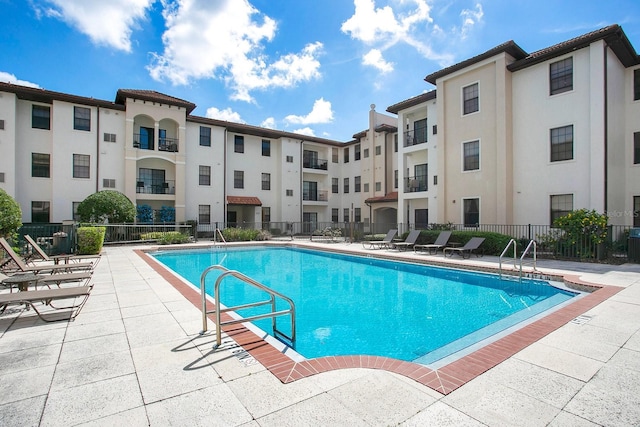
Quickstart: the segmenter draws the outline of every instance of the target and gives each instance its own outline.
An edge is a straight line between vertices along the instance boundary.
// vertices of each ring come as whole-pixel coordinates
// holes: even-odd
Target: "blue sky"
[[[0,0],[3,28],[0,32],[0,81],[40,87],[49,90],[113,101],[118,89],[153,89],[197,104],[192,114],[345,141],[366,128],[370,103],[381,113],[393,104],[434,88],[422,79],[430,73],[483,52],[505,41],[513,40],[529,53],[611,24],[621,25],[634,47],[640,51],[640,2],[636,0],[597,1],[593,0],[540,0],[536,1],[484,0],[226,0]]]

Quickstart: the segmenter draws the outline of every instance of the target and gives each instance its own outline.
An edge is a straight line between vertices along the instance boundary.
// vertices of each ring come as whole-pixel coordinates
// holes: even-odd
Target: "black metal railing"
[[[175,180],[167,180],[163,182],[155,183],[149,183],[139,179],[136,185],[136,193],[141,194],[167,194],[171,195],[175,194]]]
[[[328,191],[326,190],[321,190],[313,192],[303,193],[303,201],[321,201],[325,202],[328,201]]]
[[[425,127],[424,129],[420,129],[416,131],[406,131],[404,134],[404,147],[407,147],[425,143],[428,142],[427,134],[427,130]]]
[[[428,190],[427,179],[427,175],[421,175],[405,178],[405,182],[404,189],[405,193],[416,192],[422,192]]]
[[[321,170],[327,170],[328,168],[328,160],[324,159],[304,159],[303,162],[303,167],[306,168]]]
[[[158,142],[158,150],[161,151],[174,152],[178,152],[179,147],[178,140],[177,138],[171,138],[163,137],[165,138],[160,138]]]

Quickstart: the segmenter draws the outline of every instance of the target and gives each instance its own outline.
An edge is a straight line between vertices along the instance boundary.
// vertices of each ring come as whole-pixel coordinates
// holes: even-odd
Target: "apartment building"
[[[575,209],[586,208],[608,213],[611,224],[640,225],[640,132],[640,59],[620,26],[613,25],[529,54],[511,40],[484,53],[428,75],[425,80],[435,86],[434,90],[390,106],[387,111],[398,115],[398,127],[403,129],[399,168],[405,180],[418,175],[410,168],[425,162],[425,168],[437,191],[404,192],[399,198],[399,221],[419,223],[424,216],[422,209],[428,209],[428,222],[448,222],[468,224],[550,224],[555,218]]]
[[[270,228],[272,223],[305,223],[306,231],[313,231],[322,224],[369,220],[363,216],[365,198],[385,193],[390,181],[388,165],[395,161],[389,143],[395,130],[395,118],[372,112],[371,117],[377,121],[348,143],[190,115],[196,106],[190,102],[152,91],[120,89],[113,102],[9,84],[0,82],[0,186],[18,201],[22,209],[23,222],[57,222],[73,219],[79,203],[89,195],[108,188],[122,192],[137,206],[145,205],[157,212],[171,211],[175,221],[196,220],[202,225],[235,226]],[[364,181],[360,168],[366,164]]]

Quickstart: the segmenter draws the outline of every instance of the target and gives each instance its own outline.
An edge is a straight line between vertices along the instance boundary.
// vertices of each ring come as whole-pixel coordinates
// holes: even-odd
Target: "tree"
[[[81,222],[101,223],[105,222],[112,223],[120,223],[133,222],[136,215],[136,209],[134,205],[124,194],[117,191],[109,190],[103,190],[89,196],[78,205],[77,212]]]
[[[21,217],[22,215],[19,204],[8,194],[2,189],[0,189],[0,237],[11,237],[22,225]]]

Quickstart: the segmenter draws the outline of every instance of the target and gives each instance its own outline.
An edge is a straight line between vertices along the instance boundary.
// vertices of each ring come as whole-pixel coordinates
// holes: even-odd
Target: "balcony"
[[[168,138],[164,137],[166,138],[160,138],[158,142],[158,150],[161,151],[174,152],[178,152],[178,139],[176,138]]]
[[[405,193],[418,192],[423,192],[428,190],[427,181],[427,175],[423,175],[419,176],[409,177],[405,179],[404,191]]]
[[[153,138],[148,135],[139,133],[133,135],[133,147],[139,149],[150,150],[154,150],[155,146]],[[177,138],[171,138],[163,137],[159,138],[158,145],[158,150],[168,152],[178,152],[179,147]]]
[[[325,172],[328,168],[328,160],[324,159],[303,159],[303,167],[305,168],[321,170],[325,170]]]
[[[142,180],[138,180],[136,187],[136,193],[141,194],[171,195],[175,194],[175,180],[170,180],[162,182],[157,182],[149,183]]]
[[[404,133],[404,147],[408,147],[416,145],[425,143],[428,141],[427,134],[427,128],[419,129],[413,131],[408,131]]]
[[[328,191],[326,190],[319,190],[321,191],[317,191],[303,192],[303,201],[316,201],[327,202],[328,200]]]

